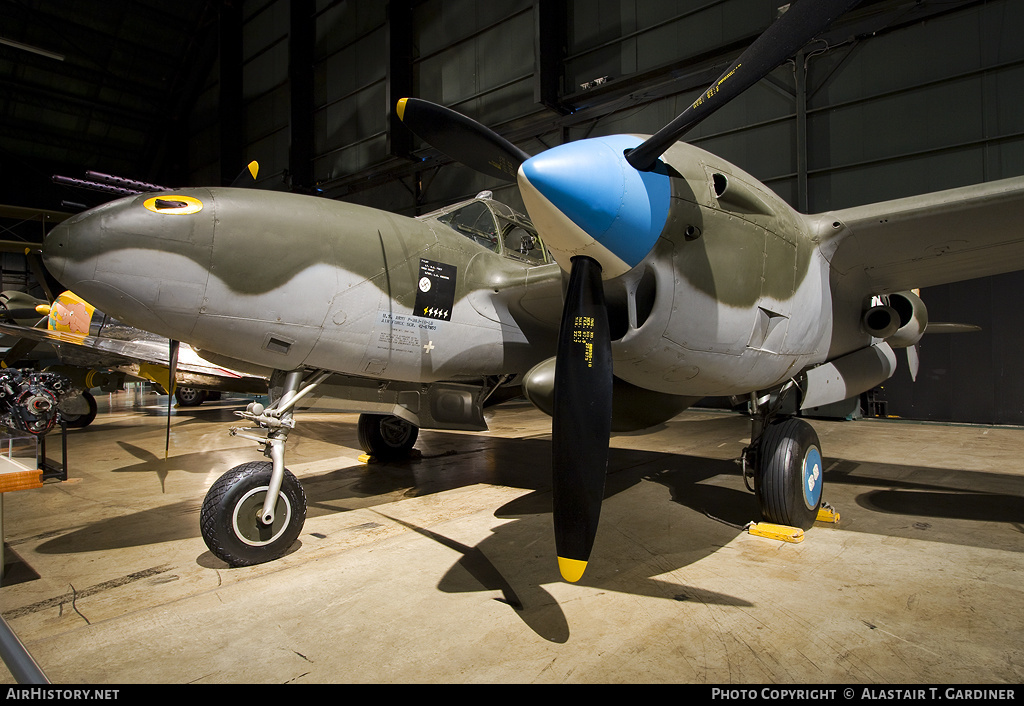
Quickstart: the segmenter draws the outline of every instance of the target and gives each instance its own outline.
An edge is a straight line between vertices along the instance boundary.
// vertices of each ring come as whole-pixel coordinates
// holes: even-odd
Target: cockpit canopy
[[[447,226],[476,243],[494,252],[530,265],[542,265],[552,262],[536,230],[528,219],[505,204],[490,199],[490,192],[485,192],[474,199],[421,217],[434,220]]]

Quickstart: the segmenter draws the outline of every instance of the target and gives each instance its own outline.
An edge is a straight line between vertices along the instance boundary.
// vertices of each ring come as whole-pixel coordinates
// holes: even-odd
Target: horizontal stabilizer
[[[980,326],[972,324],[945,322],[929,322],[925,332],[927,334],[973,333],[971,332],[978,332],[982,330]]]

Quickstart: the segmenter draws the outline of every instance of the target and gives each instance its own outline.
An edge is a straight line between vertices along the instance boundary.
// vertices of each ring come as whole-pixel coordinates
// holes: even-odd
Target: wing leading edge
[[[816,216],[818,232],[822,234],[825,253],[831,251],[832,270],[850,283],[863,282],[869,294],[884,294],[916,288],[933,286],[1024,269],[1024,180],[1024,176],[834,211]]]

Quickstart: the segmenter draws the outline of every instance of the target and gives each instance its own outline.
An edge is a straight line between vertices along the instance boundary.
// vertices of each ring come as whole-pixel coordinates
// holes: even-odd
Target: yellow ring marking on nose
[[[193,197],[181,195],[162,195],[147,199],[143,204],[145,208],[155,213],[177,215],[187,215],[197,213],[203,209],[203,204],[200,200]]]

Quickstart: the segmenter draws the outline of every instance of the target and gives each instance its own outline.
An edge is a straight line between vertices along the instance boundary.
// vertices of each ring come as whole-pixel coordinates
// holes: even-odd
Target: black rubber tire
[[[62,413],[62,416],[68,428],[79,429],[89,426],[96,418],[98,411],[97,403],[94,396],[87,390],[83,390],[81,395],[88,406],[88,412],[76,416]]]
[[[200,406],[207,399],[207,391],[189,387],[176,387],[174,395],[178,406],[187,408]]]
[[[360,414],[357,425],[358,437],[361,448],[367,453],[380,460],[387,461],[400,460],[408,457],[418,437],[419,428],[405,420],[392,415]]]
[[[292,473],[286,469],[275,512],[275,521],[270,532],[257,518],[265,497],[272,471],[272,463],[268,461],[257,461],[236,466],[221,476],[210,488],[203,502],[201,513],[201,530],[203,538],[212,553],[233,567],[248,566],[272,561],[285,554],[300,534],[305,521],[307,504],[302,486]]]
[[[760,439],[759,466],[755,479],[755,491],[763,519],[773,523],[807,529],[813,525],[821,503],[823,480],[823,466],[819,440],[812,426],[800,419],[788,418],[768,426]]]

